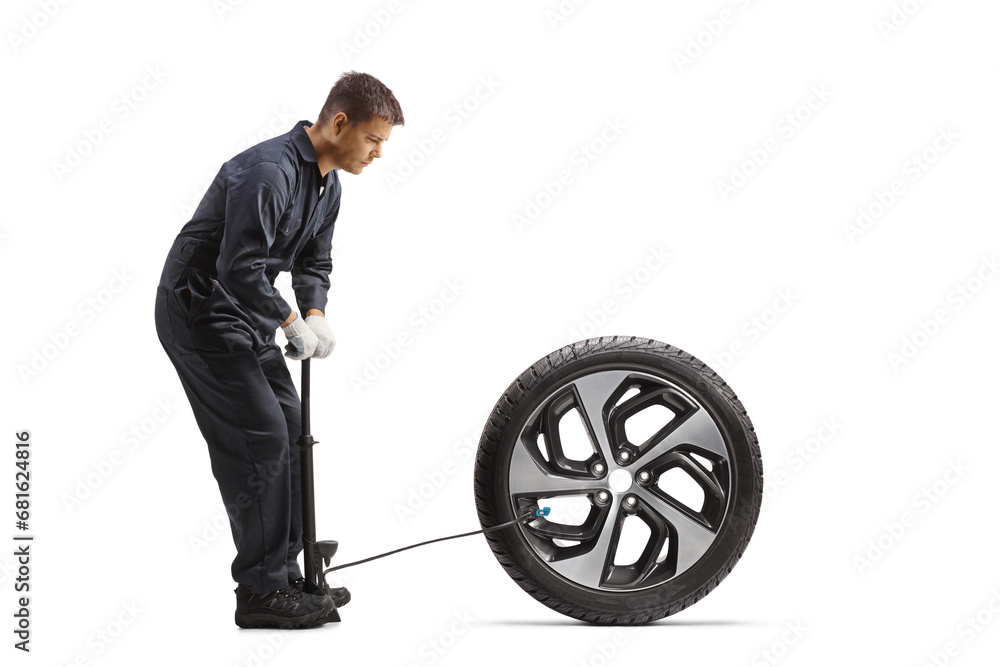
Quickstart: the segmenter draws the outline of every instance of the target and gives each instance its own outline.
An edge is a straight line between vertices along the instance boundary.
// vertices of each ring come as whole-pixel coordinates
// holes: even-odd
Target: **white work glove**
[[[297,316],[294,320],[288,324],[281,327],[289,342],[285,346],[285,356],[295,360],[300,360],[312,357],[320,341],[317,336],[301,317]]]
[[[328,321],[324,316],[318,315],[310,315],[305,318],[305,322],[312,331],[317,337],[319,341],[312,356],[315,358],[325,358],[330,355],[336,345],[336,341],[329,327]]]

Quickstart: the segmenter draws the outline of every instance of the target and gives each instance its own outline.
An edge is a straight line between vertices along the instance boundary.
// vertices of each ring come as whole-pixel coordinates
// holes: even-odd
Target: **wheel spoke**
[[[725,501],[725,492],[714,475],[705,470],[703,466],[691,456],[690,452],[680,452],[679,454],[686,462],[683,468],[702,488],[706,495],[715,498],[715,500],[721,503]]]
[[[510,468],[509,488],[512,495],[525,495],[537,497],[575,493],[583,494],[588,491],[603,488],[598,480],[591,478],[578,478],[552,475],[543,471],[526,450],[520,442],[513,450]]]
[[[598,451],[607,464],[614,461],[614,452],[610,438],[608,426],[603,413],[604,406],[612,394],[630,373],[629,371],[615,371],[594,374],[580,378],[574,381],[574,385],[580,400],[580,411],[585,423],[593,437]]]
[[[682,444],[691,444],[706,450],[723,458],[728,459],[725,443],[718,427],[709,413],[706,409],[699,407],[686,418],[677,426],[643,452],[639,460],[650,461]]]
[[[619,501],[616,499],[612,504],[610,510],[605,516],[598,536],[594,542],[593,548],[581,555],[550,562],[550,567],[563,576],[582,585],[597,588],[601,585],[611,559],[610,546],[615,539],[618,532]]]
[[[636,492],[648,505],[673,527],[675,534],[671,535],[671,539],[676,538],[677,546],[677,555],[676,572],[683,572],[700,559],[711,545],[716,536],[711,530],[692,518],[685,512],[646,489],[639,488]]]

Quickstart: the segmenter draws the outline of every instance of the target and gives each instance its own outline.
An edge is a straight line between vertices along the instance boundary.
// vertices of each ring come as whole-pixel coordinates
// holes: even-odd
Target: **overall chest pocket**
[[[277,237],[287,237],[294,234],[301,228],[303,215],[302,212],[296,212],[292,211],[283,215],[279,220],[277,226]]]
[[[298,238],[303,222],[301,213],[286,215],[279,219],[274,237],[273,243],[269,251],[270,257],[285,257],[295,245],[295,239]]]

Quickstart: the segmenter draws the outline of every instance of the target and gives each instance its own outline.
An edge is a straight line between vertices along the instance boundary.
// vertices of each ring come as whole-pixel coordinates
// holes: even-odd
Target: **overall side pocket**
[[[203,309],[205,305],[212,297],[216,290],[217,282],[205,273],[197,269],[190,269],[187,274],[187,281],[182,281],[178,288],[178,299],[186,311],[186,320],[191,323]]]

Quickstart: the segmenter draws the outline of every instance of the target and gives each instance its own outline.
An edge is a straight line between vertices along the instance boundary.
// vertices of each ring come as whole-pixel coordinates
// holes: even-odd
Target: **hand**
[[[313,355],[314,358],[325,358],[330,355],[336,345],[336,341],[329,327],[327,319],[321,315],[308,315],[305,319],[306,324],[318,338],[318,344]]]
[[[291,322],[281,327],[289,342],[285,346],[285,356],[295,360],[300,360],[312,357],[320,341],[313,331],[302,319],[296,316]]]

